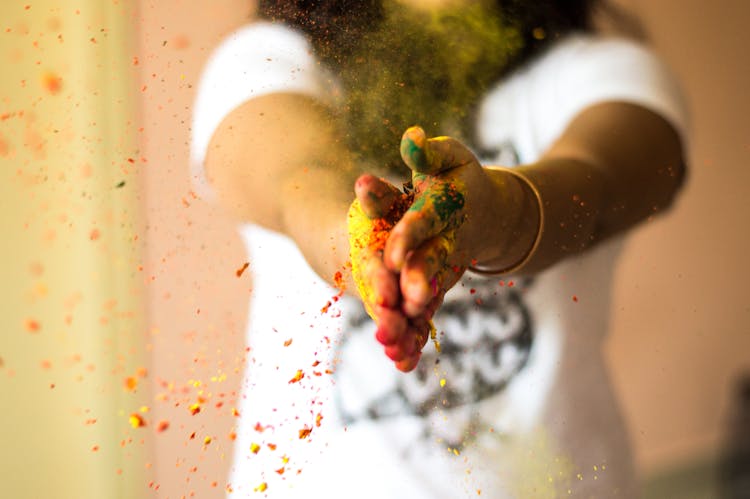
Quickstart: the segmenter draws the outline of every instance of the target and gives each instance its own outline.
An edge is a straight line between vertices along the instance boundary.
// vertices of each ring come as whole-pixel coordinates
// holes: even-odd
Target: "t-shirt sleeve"
[[[237,30],[227,37],[213,52],[204,68],[198,86],[193,108],[190,159],[191,178],[195,187],[203,196],[213,196],[205,177],[203,164],[211,137],[222,120],[233,110],[251,98],[278,92],[294,92],[312,96],[324,101],[332,99],[331,80],[322,69],[313,55],[308,40],[301,34],[283,25],[259,22]]]
[[[546,103],[555,107],[554,118],[547,123],[537,122],[541,134],[540,141],[548,145],[560,134],[571,120],[584,109],[598,103],[609,101],[626,102],[642,106],[660,115],[670,123],[681,137],[684,144],[688,138],[688,114],[686,105],[677,80],[663,61],[647,48],[632,40],[581,36],[575,38],[548,56],[550,60],[543,62],[536,77],[545,79],[544,86],[553,85],[549,94],[555,101]],[[536,116],[549,115],[548,111],[538,110]]]

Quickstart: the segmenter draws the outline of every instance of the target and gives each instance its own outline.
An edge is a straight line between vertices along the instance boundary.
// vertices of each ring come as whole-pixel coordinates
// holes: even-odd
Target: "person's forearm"
[[[246,102],[226,117],[213,136],[206,160],[206,170],[222,206],[240,220],[255,223],[291,237],[314,270],[323,278],[335,284],[334,275],[345,266],[348,256],[348,243],[346,231],[346,213],[354,195],[353,187],[358,169],[340,136],[328,110],[309,97],[293,94],[269,94]]]
[[[508,269],[523,260],[522,273],[532,273],[541,270],[568,256],[579,252],[597,242],[626,229],[668,207],[681,183],[684,167],[680,142],[672,128],[660,117],[642,108],[625,103],[608,103],[590,108],[573,121],[563,136],[538,162],[515,168],[516,178],[525,188],[527,198],[534,201],[523,205],[518,213],[518,233],[534,234],[533,243],[527,244],[520,261],[507,252],[496,252],[494,258],[480,262],[480,269]],[[507,171],[486,169],[490,177],[503,178],[509,176]]]
[[[349,257],[349,245],[346,221],[347,212],[354,197],[353,187],[356,176],[354,169],[349,167],[333,168],[329,166],[317,169],[313,166],[307,169],[298,170],[287,179],[282,189],[285,202],[282,211],[283,231],[293,239],[311,267],[317,274],[329,282],[337,286],[341,286],[341,281],[335,278],[337,272],[341,272],[346,290],[354,292],[347,264]]]

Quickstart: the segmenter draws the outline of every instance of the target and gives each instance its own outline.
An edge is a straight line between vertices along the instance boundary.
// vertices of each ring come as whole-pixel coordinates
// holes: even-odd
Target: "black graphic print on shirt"
[[[383,348],[374,338],[374,325],[363,310],[348,319],[348,326],[337,353],[339,361],[335,376],[337,405],[343,424],[350,425],[362,420],[386,421],[396,416],[417,416],[422,422],[422,437],[434,438],[458,448],[466,443],[466,435],[482,426],[476,405],[500,393],[526,363],[533,340],[533,322],[528,308],[523,301],[523,293],[532,283],[524,282],[501,286],[499,280],[488,280],[465,276],[461,284],[452,290],[434,320],[441,348],[440,354],[429,342],[417,368],[408,374],[398,372],[383,352]],[[449,424],[437,423],[449,420]]]

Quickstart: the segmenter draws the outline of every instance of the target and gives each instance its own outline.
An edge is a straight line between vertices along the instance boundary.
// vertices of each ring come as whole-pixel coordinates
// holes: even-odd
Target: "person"
[[[195,101],[191,161],[195,183],[241,221],[253,282],[247,342],[249,347],[229,489],[231,497],[325,495],[329,497],[635,497],[638,489],[625,428],[600,350],[607,331],[615,265],[627,230],[669,208],[684,178],[685,110],[675,81],[655,55],[635,41],[597,36],[590,31],[594,0],[517,1],[397,0],[290,2],[259,1],[259,19],[231,34],[214,52],[204,70]]]

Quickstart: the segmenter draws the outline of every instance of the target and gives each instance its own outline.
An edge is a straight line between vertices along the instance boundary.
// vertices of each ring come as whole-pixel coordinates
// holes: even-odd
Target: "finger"
[[[434,175],[452,168],[478,161],[471,151],[458,140],[448,137],[436,137],[428,139],[422,127],[415,126],[408,129],[403,134],[400,146],[401,158],[413,172],[424,174]]]
[[[384,264],[379,254],[371,254],[366,259],[363,270],[364,278],[362,285],[370,287],[368,293],[372,306],[380,306],[388,308],[395,309],[400,301],[400,291],[397,274],[392,273]]]
[[[397,343],[386,345],[385,350],[386,355],[393,361],[400,361],[412,356],[419,352],[421,349],[420,343],[421,339],[417,330],[409,328]]]
[[[362,210],[368,218],[383,218],[390,212],[401,195],[399,189],[386,181],[371,174],[363,174],[356,180],[354,188]]]
[[[401,371],[406,373],[411,371],[416,368],[418,364],[421,357],[421,352],[419,352],[414,355],[410,357],[403,359],[400,361],[396,362],[396,367]]]
[[[382,250],[386,234],[381,237],[374,229],[373,221],[366,216],[360,206],[359,200],[355,199],[350,208],[348,215],[348,226],[350,241],[350,256],[352,267],[352,275],[358,291],[367,310],[371,317],[375,318],[373,306],[379,304],[394,308],[400,300],[400,292],[396,275],[386,267],[382,259]]]
[[[375,334],[377,341],[385,346],[397,344],[405,334],[407,329],[407,318],[398,310],[380,306],[376,306],[376,310],[378,327]]]
[[[448,255],[453,252],[455,246],[454,239],[446,235],[439,235],[427,241],[427,242],[409,254],[400,275],[400,288],[403,301],[402,307],[406,315],[410,317],[416,317],[424,313],[426,305],[438,294],[443,285],[442,276],[438,276],[439,271],[444,268]]]

